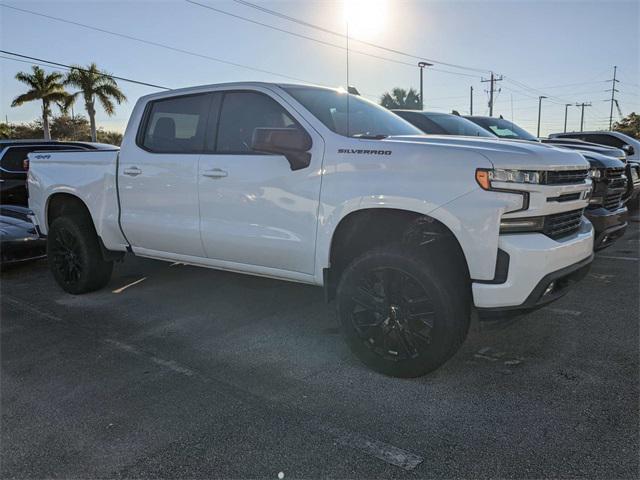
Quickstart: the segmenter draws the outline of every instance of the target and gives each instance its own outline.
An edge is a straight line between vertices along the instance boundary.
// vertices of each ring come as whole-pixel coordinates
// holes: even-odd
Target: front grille
[[[588,175],[588,170],[567,170],[563,171],[549,171],[545,172],[544,181],[545,184],[576,184],[583,183],[586,179]]]
[[[616,179],[624,177],[625,172],[625,168],[609,168],[605,170],[605,174],[607,178],[612,179]]]
[[[583,213],[583,209],[582,209],[572,211],[549,215],[545,219],[543,231],[544,234],[553,239],[557,239],[568,236],[579,230]]]
[[[605,196],[603,204],[604,208],[609,210],[614,211],[620,208],[623,194],[623,191],[618,193],[612,193]]]

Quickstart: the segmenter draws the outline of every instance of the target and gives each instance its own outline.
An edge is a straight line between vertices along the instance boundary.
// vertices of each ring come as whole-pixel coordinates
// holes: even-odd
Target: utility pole
[[[567,131],[567,121],[568,111],[568,107],[572,105],[573,104],[565,104],[565,110],[564,127],[564,133],[568,132]]]
[[[585,107],[589,107],[592,105],[591,102],[587,103],[583,102],[579,104],[577,102],[576,106],[579,107],[581,107],[581,113],[580,128],[580,132],[584,131],[583,130],[584,120],[584,109]]]
[[[433,64],[426,62],[420,61],[422,62],[418,62],[418,66],[420,70],[420,110],[424,110],[423,84],[423,72],[425,67],[433,66]]]
[[[549,97],[543,96],[539,96],[539,103],[538,116],[537,135],[538,139],[540,136],[541,116],[541,109],[542,99],[545,99]]]
[[[612,82],[611,97],[610,113],[609,126],[609,130],[613,129],[612,128],[613,110],[615,99],[615,93],[619,91],[615,88],[616,86],[616,82],[620,81],[616,79],[617,67],[618,66],[614,66],[614,70]]]
[[[489,92],[490,96],[489,105],[489,116],[493,116],[494,97],[495,87],[495,83],[503,80],[503,76],[501,74],[498,78],[492,71],[489,79],[481,79],[481,82],[490,82],[490,87]]]
[[[470,115],[473,116],[473,86],[470,86]]]

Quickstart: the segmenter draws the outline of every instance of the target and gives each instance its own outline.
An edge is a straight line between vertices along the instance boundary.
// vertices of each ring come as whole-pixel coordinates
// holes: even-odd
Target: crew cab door
[[[201,236],[207,256],[212,259],[246,265],[243,270],[259,269],[263,267],[307,274],[314,274],[315,241],[320,191],[322,156],[324,149],[322,138],[294,111],[277,96],[266,89],[230,90],[217,92],[213,101],[209,124],[206,151],[200,158],[199,181]],[[250,148],[255,128],[302,128],[312,137],[310,166],[294,171],[284,155],[257,153]]]
[[[126,132],[136,139],[129,138],[120,152],[118,173],[121,214],[121,225],[125,235],[135,251],[146,254],[171,257],[171,254],[205,257],[200,235],[198,195],[198,160],[204,144],[204,137],[212,97],[209,93],[158,99],[147,104],[138,132]]]

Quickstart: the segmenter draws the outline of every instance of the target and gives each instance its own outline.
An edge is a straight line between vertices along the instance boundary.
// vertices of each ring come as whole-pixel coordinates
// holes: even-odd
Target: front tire
[[[50,269],[57,283],[67,292],[73,294],[81,294],[97,290],[105,286],[109,282],[113,267],[113,262],[104,260],[95,228],[90,220],[82,216],[67,216],[56,218],[50,227],[47,240],[47,253]]]
[[[370,251],[355,259],[345,270],[338,287],[337,298],[338,315],[348,344],[355,355],[366,365],[376,371],[390,376],[410,378],[424,375],[440,367],[460,348],[468,332],[470,313],[470,292],[466,272],[460,272],[455,261],[447,262],[447,258],[440,255],[429,256],[429,251],[406,245],[392,245]]]

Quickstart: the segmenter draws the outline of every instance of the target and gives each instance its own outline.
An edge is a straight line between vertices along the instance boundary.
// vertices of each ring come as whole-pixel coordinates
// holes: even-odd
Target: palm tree
[[[117,83],[112,77],[98,69],[95,63],[91,63],[88,67],[73,66],[67,76],[65,84],[74,86],[81,89],[74,94],[74,98],[79,95],[83,96],[85,107],[89,117],[92,141],[97,141],[97,132],[95,120],[96,109],[95,106],[96,99],[100,104],[109,117],[115,113],[115,109],[114,100],[118,105],[127,100],[126,97],[118,87]]]
[[[394,88],[391,93],[387,92],[381,97],[380,104],[386,108],[391,109],[403,109],[420,110],[421,108],[420,95],[412,87],[407,91],[402,88]]]
[[[53,72],[47,75],[44,70],[37,66],[32,66],[32,73],[22,72],[18,72],[14,78],[19,81],[28,85],[30,90],[14,99],[11,105],[13,107],[21,106],[25,103],[36,100],[42,100],[42,115],[44,139],[48,141],[51,137],[50,133],[49,118],[51,115],[51,102],[64,102],[68,99],[69,95],[64,89],[63,78],[63,74],[59,72]]]

